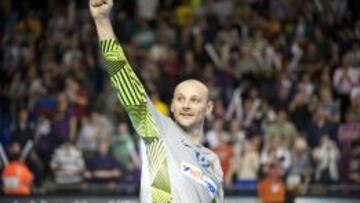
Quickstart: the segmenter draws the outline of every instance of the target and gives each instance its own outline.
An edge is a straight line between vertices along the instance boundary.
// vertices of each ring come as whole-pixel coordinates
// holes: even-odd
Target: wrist
[[[103,16],[99,17],[94,17],[94,21],[96,26],[104,26],[110,24],[111,22],[110,23],[110,18],[107,16]]]

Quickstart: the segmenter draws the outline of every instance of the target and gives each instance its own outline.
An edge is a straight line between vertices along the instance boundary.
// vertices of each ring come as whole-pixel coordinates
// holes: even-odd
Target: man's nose
[[[190,101],[185,101],[182,106],[183,109],[185,110],[189,110],[191,107]]]

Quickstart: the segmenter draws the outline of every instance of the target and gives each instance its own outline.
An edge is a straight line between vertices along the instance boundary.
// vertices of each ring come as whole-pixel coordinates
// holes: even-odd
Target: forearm
[[[110,18],[108,17],[103,17],[101,18],[95,18],[94,20],[95,24],[99,39],[101,42],[101,40],[112,39],[116,38],[116,37],[114,33],[113,28],[111,24]]]

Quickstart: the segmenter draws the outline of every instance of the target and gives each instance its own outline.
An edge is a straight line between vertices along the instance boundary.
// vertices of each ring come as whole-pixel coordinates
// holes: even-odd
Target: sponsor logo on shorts
[[[203,172],[198,168],[184,161],[181,164],[181,172],[188,177],[205,186],[212,198],[213,197],[216,195],[217,187],[216,185],[209,177],[205,176]]]

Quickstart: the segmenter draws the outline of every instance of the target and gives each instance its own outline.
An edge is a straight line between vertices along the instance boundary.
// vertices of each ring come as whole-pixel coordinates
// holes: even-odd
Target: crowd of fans
[[[115,31],[124,48],[128,58],[144,85],[150,97],[160,111],[167,115],[173,89],[178,82],[187,78],[198,78],[208,85],[215,109],[212,116],[208,118],[203,143],[219,155],[224,172],[224,181],[226,188],[247,188],[266,187],[266,183],[257,184],[267,175],[274,177],[290,191],[305,191],[308,184],[360,184],[360,178],[360,22],[358,1],[352,0],[173,0],[152,0],[122,1],[115,1],[115,8],[112,15]],[[69,1],[18,1],[2,0],[0,4],[0,39],[1,43],[0,74],[0,141],[11,160],[19,160],[21,150],[32,143],[33,147],[25,161],[34,177],[35,187],[42,188],[48,180],[58,185],[90,183],[106,183],[113,187],[122,182],[139,183],[140,161],[138,139],[120,105],[107,77],[93,23],[88,10],[86,0]],[[0,169],[4,170],[5,164],[1,162]]]

